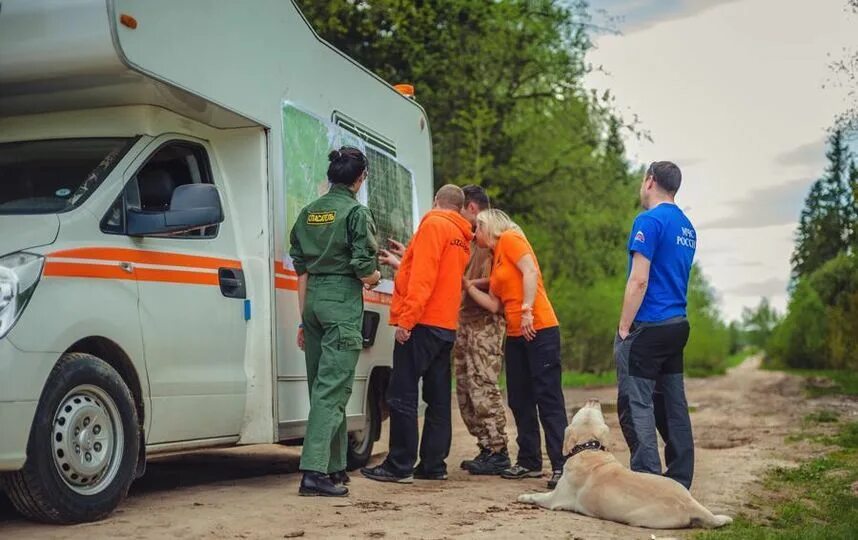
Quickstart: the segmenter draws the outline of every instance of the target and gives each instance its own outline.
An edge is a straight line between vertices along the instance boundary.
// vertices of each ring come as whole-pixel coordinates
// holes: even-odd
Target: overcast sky
[[[768,296],[781,311],[785,308],[793,237],[804,197],[825,166],[825,136],[835,116],[846,108],[846,92],[827,65],[845,54],[844,49],[858,50],[858,18],[846,9],[846,0],[722,0],[590,0],[595,23],[605,24],[609,15],[622,35],[599,35],[589,60],[608,74],[594,73],[587,83],[595,88],[612,90],[618,110],[629,120],[636,114],[653,141],[627,140],[629,153],[636,161],[673,160],[683,169],[683,184],[678,200],[698,229],[697,259],[717,291],[726,318],[739,318],[743,306],[757,305],[761,296]]]

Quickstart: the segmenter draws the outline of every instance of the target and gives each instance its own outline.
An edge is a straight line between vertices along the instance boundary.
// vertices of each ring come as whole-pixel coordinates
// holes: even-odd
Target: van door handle
[[[228,298],[235,298],[242,299],[246,298],[246,288],[243,271],[239,269],[229,268],[222,267],[218,269],[219,284],[222,295]]]
[[[133,263],[127,262],[119,262],[119,267],[124,271],[128,273],[133,273],[134,267]]]

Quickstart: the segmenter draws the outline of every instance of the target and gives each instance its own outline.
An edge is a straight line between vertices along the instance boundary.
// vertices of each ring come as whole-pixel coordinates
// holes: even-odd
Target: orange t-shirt
[[[516,264],[524,255],[531,255],[537,268],[537,289],[533,307],[534,327],[537,330],[558,326],[558,321],[545,291],[542,277],[534,251],[525,237],[519,232],[510,230],[501,234],[494,249],[494,262],[490,279],[490,292],[503,302],[507,326],[507,335],[514,337],[521,336],[521,306],[524,298],[523,275]]]

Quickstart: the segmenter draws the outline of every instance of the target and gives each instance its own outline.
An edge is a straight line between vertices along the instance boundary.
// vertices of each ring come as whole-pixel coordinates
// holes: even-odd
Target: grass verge
[[[695,540],[788,540],[833,540],[858,538],[858,422],[841,422],[840,413],[822,410],[804,416],[802,433],[787,440],[806,439],[828,446],[829,450],[823,455],[791,468],[777,468],[769,472],[762,482],[762,493],[755,496],[753,508],[765,508],[765,514],[738,516],[732,525],[725,528],[696,535]],[[834,383],[822,385],[826,394],[857,394],[853,374],[837,372],[805,371],[800,373],[810,378],[808,382],[812,384],[815,378],[822,377]],[[821,432],[823,426],[839,426],[832,436],[830,427]]]
[[[599,374],[570,371],[566,371],[562,373],[562,386],[565,388],[577,388],[600,387],[612,386],[616,385],[616,373],[612,371]],[[501,389],[506,389],[506,374],[502,371],[498,383]]]
[[[696,540],[770,540],[793,539],[800,540],[820,540],[853,539],[858,537],[858,444],[858,423],[849,424],[832,440],[840,445],[841,449],[789,469],[778,468],[769,473],[763,484],[766,494],[758,503],[763,506],[774,505],[768,517],[753,519],[741,515],[730,527],[697,535]]]
[[[562,387],[567,388],[593,388],[615,386],[617,383],[616,372],[612,370],[601,373],[566,371],[562,372]],[[722,363],[721,368],[716,373],[706,370],[694,369],[694,366],[687,366],[686,375],[690,377],[704,377],[726,373],[726,369],[737,366],[750,356],[758,352],[749,348],[730,356]],[[502,372],[499,378],[499,385],[501,389],[506,389],[506,374]]]
[[[808,393],[811,397],[817,397],[827,395],[845,395],[858,396],[858,372],[841,370],[787,370],[787,372],[797,374],[807,378],[807,384],[806,388]]]

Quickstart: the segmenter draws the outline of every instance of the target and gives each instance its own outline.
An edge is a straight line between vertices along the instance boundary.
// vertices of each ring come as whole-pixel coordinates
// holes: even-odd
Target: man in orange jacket
[[[464,194],[460,187],[445,184],[436,193],[433,209],[424,216],[402,259],[395,281],[395,287],[390,312],[390,325],[396,327],[393,367],[387,398],[390,411],[390,440],[388,457],[380,466],[361,469],[363,475],[373,480],[388,482],[411,483],[414,478],[440,480],[447,479],[446,461],[451,443],[451,350],[455,341],[461,297],[462,279],[470,254],[472,224],[460,215],[464,202]],[[420,464],[415,468],[418,452],[418,424],[417,420],[419,383],[422,377],[423,399],[427,404],[420,450]]]

